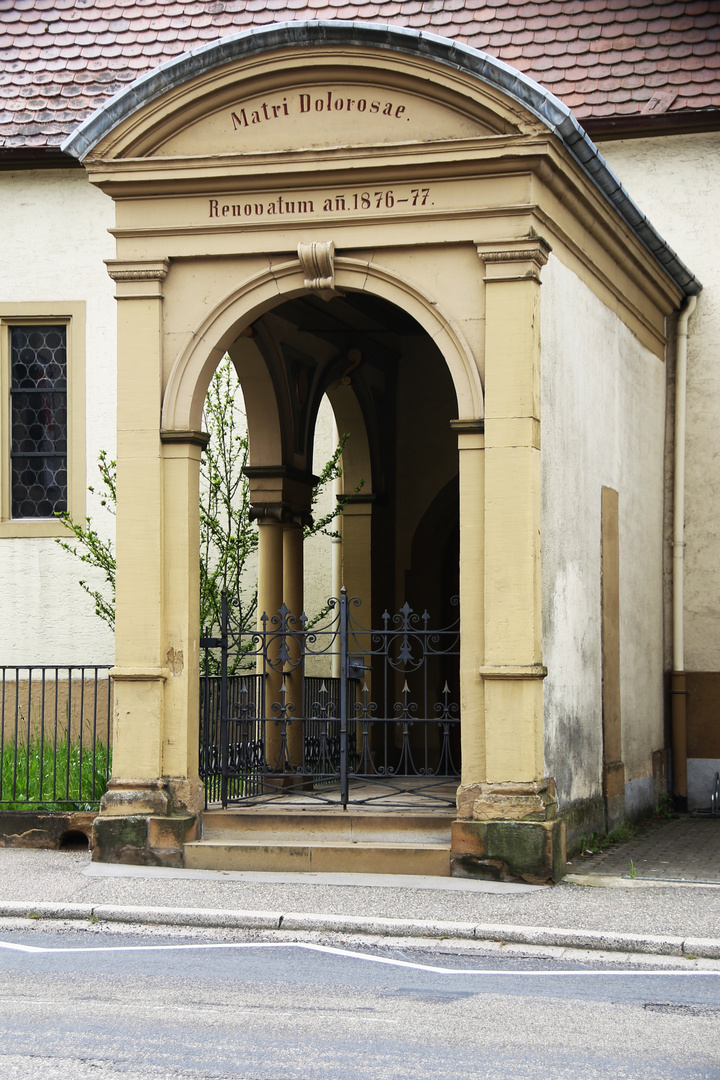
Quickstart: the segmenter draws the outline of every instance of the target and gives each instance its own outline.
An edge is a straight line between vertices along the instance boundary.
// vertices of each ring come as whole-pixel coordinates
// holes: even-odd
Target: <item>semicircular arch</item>
[[[231,351],[242,330],[264,314],[284,301],[308,292],[299,262],[293,261],[267,270],[253,277],[224,297],[193,332],[188,343],[173,365],[164,394],[161,425],[164,432],[201,429],[203,403],[212,374],[226,352]],[[455,388],[459,419],[475,419],[484,417],[484,397],[478,365],[461,330],[436,302],[425,296],[419,286],[391,270],[374,263],[339,257],[335,262],[336,288],[341,291],[368,293],[381,297],[411,315],[433,340],[447,364]],[[251,415],[255,401],[262,406],[261,412],[268,413],[268,402],[273,396],[271,379],[258,363],[246,368],[244,364],[235,362],[247,407],[252,460],[253,465],[278,464],[281,445],[279,418],[271,420],[270,437],[254,438]]]

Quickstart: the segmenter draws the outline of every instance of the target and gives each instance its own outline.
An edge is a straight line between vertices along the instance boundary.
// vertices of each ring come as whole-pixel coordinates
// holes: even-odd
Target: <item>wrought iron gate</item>
[[[454,804],[460,762],[459,667],[459,616],[447,628],[432,628],[428,612],[418,615],[407,603],[394,615],[384,612],[381,629],[365,628],[355,616],[360,603],[343,592],[328,602],[328,616],[318,625],[310,625],[305,615],[296,619],[284,605],[273,616],[262,615],[259,630],[246,629],[223,595],[221,636],[201,638],[205,658],[201,689],[200,770],[204,780],[207,805],[271,801],[293,795],[293,801],[378,804],[391,800],[393,805]],[[220,674],[210,674],[212,657]]]

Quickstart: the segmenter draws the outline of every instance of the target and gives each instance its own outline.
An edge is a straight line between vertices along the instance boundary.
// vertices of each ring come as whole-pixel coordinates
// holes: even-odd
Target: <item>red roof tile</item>
[[[667,89],[654,112],[683,113],[699,109],[720,109],[720,5],[714,0],[691,0],[667,3],[650,0],[537,0],[533,2],[498,0],[305,0],[141,0],[0,0],[0,147],[57,146],[89,113],[141,74],[187,50],[250,27],[304,19],[352,19],[387,22],[432,32],[481,48],[529,75],[564,99],[580,119],[640,115],[654,93]]]

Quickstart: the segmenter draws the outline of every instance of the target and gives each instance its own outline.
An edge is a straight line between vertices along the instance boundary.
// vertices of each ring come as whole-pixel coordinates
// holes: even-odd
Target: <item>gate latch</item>
[[[371,669],[364,664],[364,657],[360,655],[348,655],[347,660],[347,677],[350,679],[362,679],[364,671]]]

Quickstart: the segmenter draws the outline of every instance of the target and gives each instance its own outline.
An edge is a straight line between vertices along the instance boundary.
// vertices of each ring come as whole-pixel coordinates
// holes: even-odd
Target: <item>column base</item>
[[[182,867],[184,844],[197,839],[199,834],[199,816],[187,814],[170,815],[132,814],[101,815],[93,822],[92,861],[132,865]]]
[[[564,876],[566,859],[565,822],[558,818],[555,783],[551,777],[537,781],[481,783],[460,787],[457,794],[458,818],[452,825],[451,856],[451,874],[455,876],[543,884],[560,880]]]
[[[451,854],[451,875],[457,877],[536,884],[550,884],[561,880],[565,873],[566,853],[564,820],[556,819],[549,821],[488,820],[482,821],[456,820],[452,825]]]
[[[555,782],[551,777],[539,781],[517,782],[485,782],[469,785],[460,785],[457,795],[458,818],[466,820],[489,821],[505,820],[524,821],[547,821],[555,818],[557,809]]]
[[[136,865],[183,866],[183,844],[198,838],[200,815],[204,802],[203,786],[198,779],[178,778],[131,779],[117,778],[111,780],[100,804],[100,814],[95,819],[93,825],[92,857],[94,861]]]
[[[100,815],[123,816],[141,814],[167,815],[172,814],[198,814],[204,806],[204,792],[200,779],[180,778],[114,778],[109,781],[107,790],[100,801]]]

